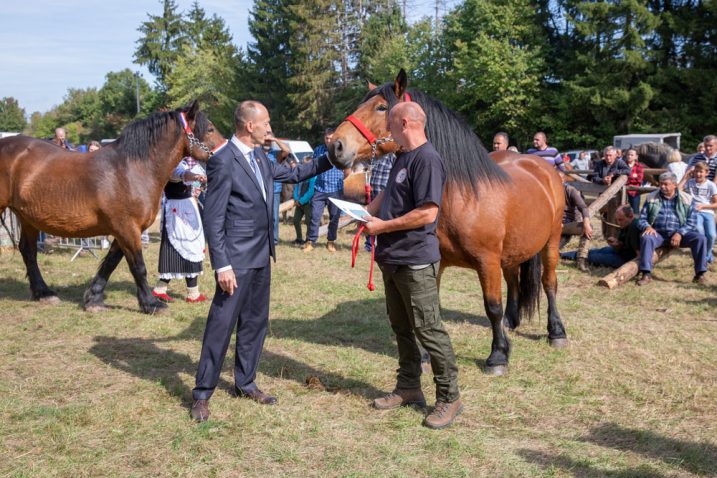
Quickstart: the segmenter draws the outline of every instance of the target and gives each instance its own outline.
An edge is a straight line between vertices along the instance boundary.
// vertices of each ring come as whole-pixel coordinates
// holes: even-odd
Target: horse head
[[[207,117],[205,113],[199,110],[199,102],[195,100],[188,105],[175,111],[179,114],[181,124],[184,131],[184,146],[185,156],[190,156],[199,161],[207,161],[215,149],[223,144],[226,140]]]
[[[329,152],[332,163],[342,169],[349,168],[358,160],[369,160],[375,157],[394,152],[398,149],[398,145],[392,140],[388,131],[388,115],[391,108],[401,100],[410,100],[410,96],[406,93],[407,77],[405,71],[401,69],[394,82],[378,87],[368,82],[369,92],[364,98],[355,111],[346,118],[335,130]]]

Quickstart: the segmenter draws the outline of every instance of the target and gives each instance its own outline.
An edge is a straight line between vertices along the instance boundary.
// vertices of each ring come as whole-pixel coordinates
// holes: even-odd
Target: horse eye
[[[384,112],[388,110],[388,109],[387,105],[383,104],[379,104],[376,109],[377,111]]]

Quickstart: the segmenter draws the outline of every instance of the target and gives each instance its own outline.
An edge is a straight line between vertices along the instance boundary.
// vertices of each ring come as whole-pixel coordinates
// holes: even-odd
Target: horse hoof
[[[557,338],[555,339],[549,339],[549,343],[551,347],[558,349],[565,348],[567,347],[569,343],[567,338]]]
[[[160,314],[169,308],[166,303],[159,301],[155,301],[146,306],[142,308],[143,313],[153,315]]]
[[[38,299],[40,303],[51,305],[55,305],[60,304],[60,300],[58,296],[54,295],[50,295],[48,296],[42,297]]]
[[[486,375],[495,376],[503,376],[507,374],[508,370],[508,365],[500,365],[490,366],[486,365],[484,372]]]

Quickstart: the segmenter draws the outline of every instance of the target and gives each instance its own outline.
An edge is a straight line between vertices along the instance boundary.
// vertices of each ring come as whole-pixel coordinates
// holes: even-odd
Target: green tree
[[[18,101],[12,97],[4,97],[0,102],[0,131],[13,132],[22,132],[27,126],[27,121],[25,117],[25,110],[19,106]]]
[[[308,0],[289,5],[291,36],[289,43],[291,54],[289,85],[290,90],[288,96],[291,103],[287,125],[293,132],[311,132],[312,137],[319,138],[325,127],[331,124],[334,114],[333,98],[340,84],[340,75],[336,68],[340,63],[340,55],[336,46],[341,44],[341,31],[336,28],[342,15],[342,5],[334,0]]]
[[[137,46],[134,54],[135,62],[140,65],[146,65],[149,70],[155,77],[160,90],[164,91],[166,87],[165,79],[174,66],[187,37],[183,31],[185,24],[174,0],[163,0],[163,11],[161,15],[154,15],[148,14],[148,18],[138,29],[142,36],[136,41]]]
[[[443,40],[450,56],[451,65],[445,75],[455,94],[446,93],[449,103],[466,117],[471,125],[487,136],[500,129],[509,131],[520,136],[528,134],[533,127],[531,118],[536,108],[543,81],[545,44],[534,6],[526,0],[511,0],[498,2],[493,0],[467,0],[447,16]]]
[[[117,72],[109,72],[105,78],[105,82],[98,92],[98,96],[102,118],[101,132],[103,136],[115,136],[128,123],[138,115],[137,108],[137,83],[139,81],[140,115],[145,115],[153,111],[157,105],[155,94],[148,83],[129,69],[125,69]]]
[[[233,120],[233,113],[236,106],[242,97],[242,73],[244,62],[241,55],[237,54],[233,59],[220,56],[212,49],[203,50],[186,45],[174,68],[167,77],[168,96],[171,100],[170,106],[175,107],[183,106],[196,99],[200,101],[201,107],[217,127],[226,134],[230,134],[234,131]]]
[[[389,1],[381,8],[377,8],[363,23],[358,42],[358,54],[356,72],[359,79],[382,83],[395,77],[400,68],[411,71],[407,38],[408,27],[402,15],[399,5],[394,1]]]

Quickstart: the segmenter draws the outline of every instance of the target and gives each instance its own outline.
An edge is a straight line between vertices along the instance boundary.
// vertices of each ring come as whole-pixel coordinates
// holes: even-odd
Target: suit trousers
[[[413,389],[420,388],[421,364],[421,351],[416,343],[416,338],[429,354],[436,387],[436,400],[452,403],[459,398],[459,392],[457,379],[458,369],[450,338],[441,321],[439,299],[436,279],[439,263],[437,262],[422,269],[414,270],[407,266],[380,265],[383,276],[387,308],[390,324],[396,336],[399,359],[396,389]]]
[[[271,266],[268,264],[263,268],[234,270],[237,282],[237,288],[231,296],[226,293],[217,285],[215,293],[208,316],[193,396],[195,400],[210,398],[216,388],[233,330],[236,325],[236,341],[234,374],[235,386],[243,392],[250,392],[256,389],[255,378],[268,326],[271,272]]]

